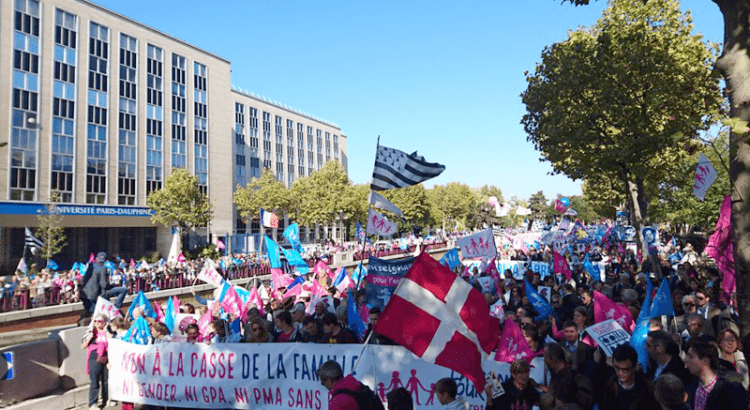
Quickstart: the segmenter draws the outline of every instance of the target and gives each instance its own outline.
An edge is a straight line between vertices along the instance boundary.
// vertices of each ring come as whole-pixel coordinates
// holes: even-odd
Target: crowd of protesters
[[[31,264],[28,274],[19,271],[12,275],[0,276],[0,312],[4,312],[81,302],[81,292],[88,264],[75,264],[71,270],[52,270],[47,268],[39,269],[38,264]],[[143,261],[125,261],[117,255],[110,259],[115,269],[109,269],[109,284],[126,288],[128,294],[134,295],[141,291],[147,292],[187,287],[193,284],[204,262],[203,258],[190,259],[169,266],[163,259],[150,264]],[[368,244],[364,247],[357,243],[340,244],[331,242],[321,246],[309,247],[302,255],[311,268],[319,259],[332,264],[334,254],[339,252],[354,251],[353,260],[366,259],[371,256],[380,257],[396,255],[414,252],[418,246],[433,247],[444,247],[445,241],[440,235],[424,239],[403,241],[393,241],[383,244]],[[264,256],[254,253],[226,255],[217,260],[223,276],[231,280],[270,274],[269,260]]]

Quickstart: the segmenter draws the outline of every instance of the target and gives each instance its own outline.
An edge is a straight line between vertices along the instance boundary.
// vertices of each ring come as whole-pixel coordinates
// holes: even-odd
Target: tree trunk
[[[743,336],[750,333],[750,296],[750,146],[748,142],[748,133],[738,134],[732,132],[730,136],[730,179],[733,188],[731,193],[732,211],[731,223],[735,262],[735,276],[737,284],[737,294],[743,296],[737,298],[741,332]],[[750,74],[750,30],[750,0],[713,0],[720,8],[723,15],[725,32],[723,54],[717,62],[717,68],[725,78],[727,87],[730,106],[730,117],[750,122],[750,83],[747,78]]]
[[[631,177],[627,181],[629,202],[632,208],[632,218],[637,234],[637,239],[638,247],[641,251],[644,258],[648,257],[651,264],[652,270],[658,280],[661,276],[661,265],[656,255],[649,252],[647,244],[643,236],[641,228],[650,225],[650,220],[648,214],[648,204],[646,197],[642,178],[636,176],[634,182]]]

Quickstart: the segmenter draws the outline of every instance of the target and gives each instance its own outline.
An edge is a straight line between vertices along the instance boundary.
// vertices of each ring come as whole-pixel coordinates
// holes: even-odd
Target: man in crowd
[[[679,349],[668,332],[663,330],[659,330],[649,332],[646,342],[646,348],[654,364],[646,373],[649,381],[654,382],[662,375],[667,374],[672,374],[678,377],[685,384],[691,381],[691,377],[679,355]]]
[[[455,381],[451,378],[443,378],[436,383],[434,388],[435,392],[435,395],[440,403],[445,406],[444,410],[469,410],[469,404],[461,397],[457,397],[458,387]]]
[[[655,397],[662,410],[688,410],[686,403],[688,399],[688,396],[684,389],[684,385],[678,377],[672,374],[664,374],[658,378],[655,384],[654,391]]]
[[[292,316],[288,311],[282,310],[275,313],[274,322],[278,333],[275,337],[276,341],[281,343],[302,341],[298,330],[292,325]]]
[[[749,404],[747,393],[740,384],[727,380],[724,375],[717,372],[719,356],[716,346],[700,339],[693,339],[689,344],[685,360],[685,364],[690,373],[698,379],[698,383],[694,383],[688,390],[689,397],[688,402],[693,410],[722,410],[747,409]]]
[[[356,399],[355,393],[361,391],[361,383],[351,375],[344,377],[341,366],[335,360],[329,360],[321,365],[317,370],[317,375],[321,383],[331,394],[328,406],[328,410],[361,410]]]
[[[340,325],[338,319],[334,313],[327,313],[322,317],[323,329],[328,336],[328,343],[335,344],[360,343],[356,334],[351,330]]]
[[[634,348],[628,344],[622,344],[613,351],[612,358],[615,375],[608,380],[600,405],[600,410],[648,410],[657,408],[658,406],[654,397],[652,387],[646,380],[638,365],[638,356]]]

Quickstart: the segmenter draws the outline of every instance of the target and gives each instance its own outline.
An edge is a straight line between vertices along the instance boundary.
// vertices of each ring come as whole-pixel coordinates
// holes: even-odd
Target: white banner
[[[693,192],[696,197],[703,200],[708,189],[714,182],[719,175],[711,163],[702,152],[696,168],[696,173],[694,179],[694,188]]]
[[[211,284],[217,287],[221,286],[224,280],[222,277],[214,267],[208,268],[208,266],[204,266],[204,267],[199,273],[197,278],[209,284]]]
[[[366,233],[382,236],[390,236],[397,232],[397,224],[389,221],[386,217],[370,209],[368,215],[368,222],[366,228]]]
[[[107,316],[109,322],[117,317],[121,316],[120,310],[116,308],[113,303],[103,297],[99,296],[96,303],[94,312],[92,317],[95,318],[99,314],[103,314]],[[93,324],[93,320],[91,323]]]
[[[528,264],[523,261],[499,260],[495,262],[497,263],[497,268],[501,275],[501,277],[507,277],[506,270],[510,270],[514,279],[519,280],[523,280],[523,276],[527,268]]]
[[[211,344],[166,343],[144,346],[111,340],[109,346],[109,396],[114,400],[160,406],[197,408],[286,410],[291,409],[317,409],[324,410],[328,408],[328,393],[318,380],[315,370],[326,361],[332,359],[341,364],[345,374],[351,374],[362,348],[360,344],[342,345],[302,344]],[[452,377],[458,383],[458,395],[462,397],[474,408],[483,408],[486,401],[484,392],[477,392],[472,383],[462,376],[448,369],[423,361],[401,346],[368,345],[353,375],[369,386],[384,402],[387,393],[399,387],[405,387],[412,395],[416,409],[444,409],[434,395],[434,383],[444,377]],[[485,373],[494,372],[502,382],[509,377],[509,364],[490,360],[485,363]],[[532,360],[531,378],[543,384],[544,372],[543,358],[539,357]]]
[[[462,259],[479,258],[485,257],[492,258],[497,255],[497,251],[494,240],[492,229],[488,229],[478,233],[458,239],[457,244],[460,248],[462,256]]]

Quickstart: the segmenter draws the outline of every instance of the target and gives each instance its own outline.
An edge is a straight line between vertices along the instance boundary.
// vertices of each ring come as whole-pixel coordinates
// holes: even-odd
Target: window
[[[208,132],[207,128],[208,124],[207,113],[207,66],[194,61],[194,134],[195,174],[199,185],[204,194],[208,194]]]
[[[146,142],[146,195],[161,189],[163,185],[163,104],[163,49],[150,44],[147,47],[146,70],[147,74],[146,95],[147,99]]]
[[[186,58],[172,53],[172,122],[171,126],[172,136],[172,168],[187,168],[186,145],[186,97],[185,93],[186,85]]]

